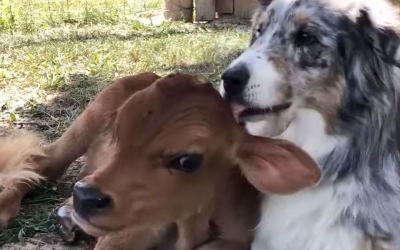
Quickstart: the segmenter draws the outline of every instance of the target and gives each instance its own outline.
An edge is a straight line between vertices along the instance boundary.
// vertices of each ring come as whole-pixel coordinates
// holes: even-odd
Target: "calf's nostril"
[[[104,197],[98,198],[97,199],[94,203],[94,206],[92,207],[95,207],[99,209],[103,209],[109,207],[109,206],[111,203],[111,199],[109,197],[105,196]]]
[[[86,185],[84,182],[79,182],[74,186],[73,195],[73,200],[74,208],[77,213],[83,217],[87,217],[92,214],[108,208],[112,205],[112,201],[110,197],[102,193],[98,188]]]
[[[250,77],[249,71],[245,65],[238,65],[238,66],[228,69],[223,73],[221,77],[223,81],[223,85],[225,90],[228,94],[235,95],[240,94],[245,88],[247,84]]]

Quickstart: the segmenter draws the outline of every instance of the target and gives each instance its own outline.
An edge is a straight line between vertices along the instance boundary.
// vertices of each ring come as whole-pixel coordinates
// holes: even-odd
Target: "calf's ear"
[[[317,185],[321,179],[322,173],[317,163],[312,158],[312,157],[303,150],[292,143],[284,140],[260,137],[248,135],[237,151],[237,156],[239,160],[240,166],[244,174],[250,183],[261,192],[277,194],[288,194],[293,193],[305,188]]]

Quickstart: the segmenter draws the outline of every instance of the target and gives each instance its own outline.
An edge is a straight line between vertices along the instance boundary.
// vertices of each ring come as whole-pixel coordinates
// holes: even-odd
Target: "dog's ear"
[[[265,138],[248,135],[245,140],[239,147],[237,154],[241,168],[249,182],[260,191],[265,193],[284,194],[290,194],[305,188],[317,185],[321,179],[322,173],[317,163],[304,151],[290,142],[283,140],[269,138]]]
[[[358,26],[359,31],[364,34],[371,43],[377,53],[382,56],[382,59],[388,63],[392,64],[397,67],[400,67],[400,39],[398,31],[393,27],[376,27],[376,24],[373,23],[367,9],[362,9],[364,10],[360,10],[359,16],[357,17],[356,22]]]

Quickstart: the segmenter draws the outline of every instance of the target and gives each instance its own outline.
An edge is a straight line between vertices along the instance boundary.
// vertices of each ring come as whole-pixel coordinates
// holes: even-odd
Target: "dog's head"
[[[274,115],[289,115],[299,108],[311,108],[319,110],[325,118],[335,120],[343,106],[346,96],[354,95],[357,104],[351,104],[352,108],[365,105],[365,99],[368,99],[368,90],[374,90],[378,92],[387,87],[385,80],[388,74],[384,64],[398,64],[400,58],[399,39],[395,31],[399,27],[394,7],[383,0],[352,0],[348,1],[336,0],[277,0],[269,1],[265,0],[254,16],[251,42],[249,47],[230,65],[222,75],[223,83],[220,90],[223,95],[232,105],[237,116],[244,121],[264,120]],[[367,84],[372,86],[361,86]]]
[[[316,163],[303,151],[289,142],[266,138],[260,138],[247,134],[243,128],[236,123],[227,104],[211,84],[199,81],[196,77],[184,74],[177,74],[157,80],[153,85],[136,93],[118,110],[110,123],[112,142],[108,147],[105,155],[99,153],[95,172],[76,184],[74,190],[74,203],[75,213],[73,217],[76,223],[89,234],[98,235],[128,227],[140,228],[164,225],[206,210],[217,202],[216,197],[231,195],[225,184],[230,180],[232,171],[241,171],[235,167],[240,164],[246,176],[257,188],[266,192],[281,193],[290,193],[316,184],[322,175]],[[225,188],[223,195],[220,191]]]

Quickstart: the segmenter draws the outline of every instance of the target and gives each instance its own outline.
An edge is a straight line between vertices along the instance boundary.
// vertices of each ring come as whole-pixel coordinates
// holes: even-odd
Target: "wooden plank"
[[[233,12],[233,8],[234,0],[215,0],[216,2],[216,12],[220,14],[232,14]]]
[[[240,17],[241,18],[250,19],[254,13],[254,12],[259,5],[259,2],[256,0],[234,0],[234,16]]]
[[[193,20],[193,0],[163,0],[163,5],[162,5],[164,17],[166,20],[175,21],[183,20],[187,22],[192,22]]]
[[[216,0],[196,0],[195,3],[195,20],[198,21],[211,21],[215,19],[216,8],[215,1]]]

